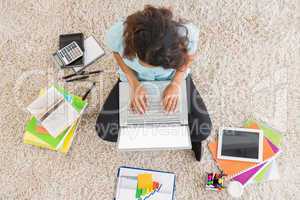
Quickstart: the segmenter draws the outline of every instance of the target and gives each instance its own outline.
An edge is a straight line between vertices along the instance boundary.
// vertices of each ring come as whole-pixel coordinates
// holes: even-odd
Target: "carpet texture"
[[[99,83],[89,99],[89,107],[83,118],[73,145],[68,155],[62,155],[58,153],[33,147],[22,143],[25,122],[31,117],[25,108],[37,96],[39,89],[57,81],[63,84],[59,79],[62,75],[71,72],[58,70],[54,65],[50,55],[58,48],[58,35],[62,33],[83,32],[85,36],[93,35],[103,45],[104,32],[118,19],[124,17],[148,4],[169,6],[173,8],[175,15],[194,22],[201,30],[198,54],[198,58],[192,66],[193,78],[210,112],[214,128],[210,141],[220,126],[241,126],[243,121],[250,117],[264,121],[284,134],[283,153],[278,160],[281,180],[250,186],[245,189],[242,199],[297,199],[300,191],[300,150],[297,135],[300,130],[299,40],[299,0],[191,0],[187,1],[173,0],[167,1],[121,0],[86,0],[82,1],[68,0],[0,0],[0,21],[0,113],[0,199],[93,199],[108,200],[113,198],[117,168],[122,165],[171,171],[177,173],[177,188],[176,195],[178,200],[219,199],[231,199],[226,191],[218,193],[204,191],[205,173],[217,169],[205,144],[202,162],[196,162],[191,151],[170,151],[146,153],[118,153],[115,144],[105,142],[97,137],[94,127],[97,114],[110,90],[117,78],[111,52],[106,48],[106,55],[89,69],[104,69],[105,73],[93,78]],[[81,94],[90,86],[91,82],[79,82],[65,85],[68,89],[77,94]]]

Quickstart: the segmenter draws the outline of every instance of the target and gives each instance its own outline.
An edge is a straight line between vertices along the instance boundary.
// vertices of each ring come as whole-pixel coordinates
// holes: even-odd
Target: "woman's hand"
[[[179,100],[180,85],[177,83],[172,81],[165,89],[163,93],[162,102],[164,108],[166,112],[171,113],[169,112],[174,112],[176,111]]]
[[[144,114],[146,111],[148,107],[147,91],[145,89],[141,84],[138,84],[130,88],[132,89],[131,96],[131,103],[130,105],[133,112],[137,112],[141,114]]]
[[[123,59],[119,53],[115,52],[113,54],[116,61],[126,76],[127,79],[131,87],[131,107],[132,111],[141,113],[142,114],[146,112],[148,106],[147,99],[147,93],[143,86],[141,85],[136,76],[136,75],[133,70],[124,63]]]
[[[195,55],[188,55],[187,54],[188,58],[187,62],[178,69],[175,74],[172,81],[166,88],[164,91],[162,101],[165,111],[170,112],[174,112],[176,111],[179,100],[180,85],[184,78],[187,70],[194,60],[195,59]]]

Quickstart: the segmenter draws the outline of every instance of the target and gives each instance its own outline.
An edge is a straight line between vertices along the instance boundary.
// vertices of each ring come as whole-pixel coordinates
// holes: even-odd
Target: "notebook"
[[[265,163],[264,162],[262,167],[257,170],[249,169],[235,177],[233,177],[234,180],[239,181],[242,185],[246,186],[248,184],[254,183],[258,183],[270,180],[278,180],[280,177],[276,161],[276,159],[275,159],[281,152],[280,148],[274,144],[273,143],[273,142],[277,142],[277,144],[280,144],[282,139],[282,135],[278,132],[262,123],[259,123],[254,120],[250,119],[245,122],[244,126],[248,128],[252,128],[257,129],[263,127],[267,133],[265,136],[274,153],[276,153],[276,155],[269,160],[269,161]],[[267,131],[266,129],[265,127],[267,127]]]
[[[44,128],[45,128],[50,135],[55,138],[59,136],[65,130],[73,124],[79,117],[83,111],[87,104],[86,102],[79,99],[75,96],[69,95],[67,91],[62,88],[51,86],[44,95],[40,96],[27,107],[27,108],[40,124]]]
[[[70,148],[72,143],[75,136],[76,130],[78,126],[79,122],[80,119],[69,128],[68,131],[58,143],[56,146],[53,146],[51,140],[50,140],[49,144],[47,141],[49,141],[49,138],[46,139],[46,140],[43,138],[44,134],[41,134],[37,135],[34,133],[27,131],[25,133],[23,139],[24,143],[36,146],[43,148],[46,148],[52,150],[56,150],[62,153],[66,153],[68,152]]]
[[[117,180],[117,184],[116,191],[115,200],[175,200],[175,174],[173,173],[154,170],[126,167],[120,167],[118,171]]]
[[[81,71],[88,66],[94,62],[105,54],[104,50],[101,48],[99,44],[93,36],[91,36],[84,40],[84,45],[85,49],[84,54],[84,65],[80,67],[75,67],[72,69],[76,72],[80,72]]]
[[[271,128],[266,126],[265,124],[256,122],[257,121],[250,119],[252,120],[248,120],[244,123],[244,127],[247,128],[262,129],[264,132],[264,154],[263,162],[257,165],[253,163],[252,164],[245,162],[232,161],[228,160],[227,161],[218,159],[216,159],[216,141],[214,141],[209,144],[209,148],[211,152],[213,157],[216,161],[220,168],[231,178],[237,177],[236,179],[244,183],[248,182],[250,178],[254,178],[249,182],[257,182],[262,181],[262,177],[266,177],[265,175],[269,171],[263,169],[271,163],[274,163],[274,159],[281,153],[281,151],[278,146],[276,146],[273,142],[280,144],[282,139],[282,135],[279,132],[275,131]],[[276,179],[278,173],[274,169],[274,176]],[[256,177],[258,174],[260,175],[256,180]],[[265,131],[267,131],[267,134],[265,134]],[[245,179],[248,175],[248,179]]]
[[[278,147],[280,147],[282,142],[283,136],[280,132],[270,127],[264,123],[260,122],[257,122],[257,121],[253,119],[250,119],[246,121],[245,120],[244,127],[251,128],[259,129],[263,130],[264,134],[265,137],[269,139],[272,143],[274,145]]]
[[[217,159],[217,141],[215,140],[208,144],[210,150],[212,154],[213,159],[216,160],[217,163],[220,168],[221,169],[222,169],[224,173],[228,175],[229,179],[230,178],[239,174],[243,171],[248,169],[257,165],[256,163],[251,162],[237,161],[229,160],[225,160]],[[264,138],[263,147],[264,150],[263,155],[263,162],[266,161],[275,155],[277,153],[274,153],[269,143],[266,138]]]
[[[253,179],[249,181],[249,184],[254,183],[260,183],[266,181],[272,180],[276,180],[280,179],[280,177],[277,164],[276,159],[274,159],[272,160],[266,164],[262,170],[256,174],[255,174]]]
[[[60,145],[63,140],[68,133],[68,128],[62,132],[59,136],[55,137],[55,138],[50,135],[48,131],[39,124],[38,120],[34,117],[32,117],[27,123],[25,129],[26,132],[29,133],[40,140],[48,144],[51,148],[55,149],[59,148]]]
[[[266,162],[262,162],[264,163],[259,164],[256,166],[232,178],[234,180],[240,182],[244,187],[248,181],[258,172],[266,165]]]
[[[76,121],[69,127],[64,130],[59,136],[55,138],[51,136],[47,130],[43,127],[35,117],[32,117],[26,124],[23,140],[24,143],[40,147],[45,148],[63,153],[67,153],[69,150],[76,133],[76,131],[80,121],[80,118]],[[56,88],[58,93],[73,106],[79,111],[86,106],[86,102],[82,100],[82,98],[78,96],[73,95],[63,88],[57,86]],[[47,89],[40,89],[40,96],[42,97],[46,95]],[[53,90],[52,86],[50,89]]]
[[[278,152],[271,158],[251,168],[244,171],[242,171],[237,175],[233,177],[232,178],[232,179],[241,183],[244,187],[249,184],[252,183],[256,182],[260,182],[264,179],[262,178],[267,178],[266,175],[267,172],[274,173],[279,173],[277,172],[272,172],[266,170],[270,170],[269,168],[275,159],[279,154],[281,152]],[[256,178],[257,176],[257,180]]]

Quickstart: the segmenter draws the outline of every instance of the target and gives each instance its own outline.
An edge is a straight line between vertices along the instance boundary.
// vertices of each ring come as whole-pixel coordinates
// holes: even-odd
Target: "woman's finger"
[[[166,105],[166,110],[167,112],[171,112],[171,108],[173,103],[174,98],[173,97],[169,97],[167,102]]]
[[[130,110],[133,111],[133,106],[131,101],[130,104]]]
[[[166,112],[167,110],[167,108],[166,110],[169,98],[169,96],[164,96],[163,101],[162,103],[165,110]]]
[[[132,112],[136,113],[136,106],[134,102],[134,100],[132,100],[130,105],[131,107]]]
[[[148,102],[148,98],[147,95],[144,95],[143,99],[145,103],[146,107],[146,111],[149,105]]]
[[[174,97],[171,108],[171,112],[175,112],[177,108],[178,102],[178,97]]]
[[[145,97],[143,96],[141,96],[138,98],[139,104],[140,105],[143,112],[143,114],[146,110],[146,106]]]
[[[141,114],[145,113],[144,112],[141,104],[138,97],[136,98],[135,99],[135,103],[137,111]]]

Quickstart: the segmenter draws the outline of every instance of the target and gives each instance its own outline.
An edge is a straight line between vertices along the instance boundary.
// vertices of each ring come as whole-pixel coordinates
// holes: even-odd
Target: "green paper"
[[[64,137],[67,132],[68,129],[64,130],[60,135],[55,138],[50,135],[51,134],[46,134],[37,130],[38,124],[39,126],[38,120],[34,117],[33,117],[27,122],[25,130],[29,133],[32,134],[42,140],[48,144],[52,147],[55,148],[59,145],[61,141]]]
[[[258,183],[264,181],[265,177],[267,173],[270,169],[272,164],[272,162],[270,163],[265,167],[264,168],[264,169],[257,174],[254,179],[255,180],[253,181]]]
[[[87,103],[87,102],[81,99],[81,97],[73,95],[72,95],[66,90],[62,87],[55,85],[54,87],[62,94],[63,94],[65,99],[68,101],[69,97],[71,100],[71,105],[75,108],[77,112],[80,112],[86,107]]]
[[[248,127],[250,125],[254,123],[262,130],[263,130],[264,136],[268,139],[275,145],[279,147],[280,145],[281,147],[282,139],[283,137],[281,133],[271,128],[264,123],[258,122],[256,120],[250,119],[248,120],[246,120],[244,124],[244,127]],[[267,178],[266,175],[271,169],[273,162],[269,162],[258,174],[256,174],[253,180],[254,182],[259,183],[263,181]]]
[[[261,130],[263,130],[264,136],[270,140],[273,144],[277,146],[281,146],[282,140],[283,137],[281,133],[267,126],[266,124],[258,122],[252,119],[248,119],[244,124],[245,127],[249,125],[249,124],[256,123]]]

